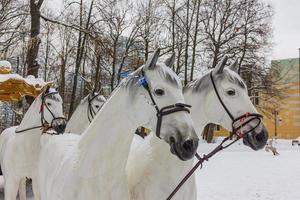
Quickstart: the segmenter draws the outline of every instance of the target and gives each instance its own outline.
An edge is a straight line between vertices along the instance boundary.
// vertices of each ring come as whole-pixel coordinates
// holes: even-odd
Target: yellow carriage
[[[32,76],[29,76],[25,78],[17,74],[11,74],[11,64],[7,61],[0,61],[0,101],[20,101],[25,96],[30,96],[35,97],[39,95],[42,91],[45,86],[52,84],[53,83],[48,82],[44,82],[42,79],[36,78]]]

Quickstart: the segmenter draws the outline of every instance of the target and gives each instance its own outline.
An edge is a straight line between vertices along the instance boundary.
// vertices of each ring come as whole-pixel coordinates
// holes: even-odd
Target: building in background
[[[294,58],[290,59],[273,60],[271,63],[272,67],[278,69],[282,78],[279,82],[278,87],[282,89],[283,95],[283,99],[277,101],[279,102],[274,102],[274,107],[271,112],[271,117],[269,116],[264,119],[270,134],[270,137],[274,137],[291,139],[296,138],[300,136],[300,89],[299,58]]]

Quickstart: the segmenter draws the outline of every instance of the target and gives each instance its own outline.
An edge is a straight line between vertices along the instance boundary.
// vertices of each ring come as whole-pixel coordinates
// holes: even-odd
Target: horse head
[[[196,152],[199,140],[195,132],[191,118],[189,114],[189,105],[186,105],[184,99],[182,91],[182,85],[178,76],[171,70],[169,66],[172,62],[170,59],[165,62],[158,63],[159,50],[157,50],[147,62],[145,65],[129,76],[131,80],[128,83],[128,87],[136,87],[131,91],[135,91],[131,98],[133,103],[139,106],[138,110],[141,110],[147,118],[145,118],[146,122],[143,126],[149,128],[157,134],[155,135],[169,144],[172,153],[178,156],[182,160],[187,160],[192,158]]]
[[[63,133],[65,129],[66,125],[66,121],[63,112],[63,103],[62,99],[57,90],[53,88],[47,87],[47,88],[39,97],[41,101],[40,114],[41,112],[41,121],[43,126],[46,125],[51,127],[58,133]]]
[[[189,84],[185,90],[186,98],[194,98],[193,110],[198,111],[203,111],[207,119],[207,123],[212,123],[219,124],[228,130],[241,136],[243,136],[243,140],[244,144],[250,147],[254,150],[258,150],[264,147],[268,138],[268,132],[262,121],[262,115],[259,114],[249,98],[247,87],[241,77],[235,72],[237,69],[236,62],[231,66],[229,68],[225,67],[228,58],[225,56],[221,62],[211,71],[200,78]],[[192,97],[186,97],[190,95],[197,95]]]

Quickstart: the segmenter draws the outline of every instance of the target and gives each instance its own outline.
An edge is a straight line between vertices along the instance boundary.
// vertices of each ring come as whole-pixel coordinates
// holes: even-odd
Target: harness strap
[[[148,84],[146,80],[145,80],[144,80],[141,85],[145,88],[149,95],[153,105],[155,107],[157,114],[156,113],[157,119],[156,131],[156,135],[158,138],[162,138],[160,136],[160,131],[162,123],[163,116],[171,114],[177,112],[184,111],[190,113],[189,108],[191,108],[191,105],[189,105],[182,103],[177,103],[172,105],[166,106],[160,109],[159,108],[157,105],[151,92]],[[144,79],[145,79],[145,74],[142,68],[142,75]]]
[[[163,116],[171,114],[177,112],[184,111],[190,113],[190,110],[188,108],[192,107],[191,106],[186,104],[180,103],[176,103],[176,104],[164,107],[162,109],[158,110],[157,115],[157,120],[156,133],[157,137],[161,138],[160,137],[160,132]]]
[[[212,73],[214,72],[212,70],[210,73],[210,78],[212,82],[215,92],[221,104],[231,119],[234,120],[234,117],[233,116],[225,105],[220,96],[215,84]]]
[[[57,119],[66,119],[63,117],[55,117],[55,115],[53,113],[45,103],[45,98],[49,95],[53,94],[57,94],[59,92],[55,91],[57,92],[53,92],[46,94],[43,93],[41,98],[42,102],[40,109],[41,119],[41,124],[43,125],[37,126],[32,127],[17,131],[16,129],[15,133],[19,133],[24,132],[35,129],[42,128],[40,129],[44,132],[53,127],[53,121]],[[53,118],[50,125],[44,117],[44,105],[48,111],[49,111]]]
[[[206,161],[210,160],[208,159],[210,158],[220,151],[227,148],[235,143],[240,139],[243,137],[238,136],[235,140],[228,144],[223,146],[223,145],[226,141],[230,139],[230,137],[228,137],[224,138],[222,142],[208,154],[201,157],[196,153],[196,155],[195,155],[198,160],[198,161],[195,165],[181,181],[171,193],[166,199],[167,200],[171,200],[173,197],[179,190],[183,185],[192,175],[199,167],[202,168],[202,164]]]
[[[244,135],[251,132],[257,128],[261,122],[261,119],[264,117],[260,114],[256,113],[247,113],[243,115],[236,118],[234,118],[232,114],[230,112],[221,98],[216,87],[213,77],[212,72],[210,72],[210,78],[213,85],[213,87],[218,98],[220,102],[224,109],[232,120],[232,132],[229,137],[224,138],[222,142],[214,149],[208,154],[201,157],[196,153],[195,157],[199,160],[196,164],[181,181],[177,186],[167,198],[167,200],[170,200],[178,191],[182,186],[190,177],[196,170],[200,165],[200,170],[202,167],[202,165],[204,161],[206,161],[220,151],[230,146],[235,143],[240,139],[244,137]],[[255,120],[258,120],[258,123],[253,127],[246,132],[242,132],[242,128],[247,124]],[[224,143],[231,138],[232,138],[233,135],[237,135],[236,139],[227,145],[223,146]],[[241,123],[242,124],[235,128],[234,124],[239,121],[240,121]],[[247,118],[252,117],[249,119]]]
[[[15,133],[19,133],[24,132],[29,130],[38,129],[36,128],[41,128],[41,129],[45,127],[43,126],[36,126],[34,127],[33,127],[21,130],[17,131],[15,131]]]
[[[92,101],[100,94],[98,94],[96,95],[91,98],[90,99],[90,94],[88,97],[88,103],[87,116],[90,123],[91,123],[91,122],[93,119],[96,113],[94,109],[93,110]]]

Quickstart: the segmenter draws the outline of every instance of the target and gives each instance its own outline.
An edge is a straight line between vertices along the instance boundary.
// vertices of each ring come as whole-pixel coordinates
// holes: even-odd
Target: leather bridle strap
[[[201,157],[196,153],[195,157],[199,160],[196,164],[181,181],[177,186],[171,193],[167,198],[167,200],[171,200],[172,198],[179,190],[183,185],[198,168],[200,165],[200,170],[202,167],[203,162],[208,161],[208,159],[214,156],[215,154],[224,149],[227,148],[235,143],[240,139],[244,137],[244,135],[251,132],[257,128],[261,122],[261,120],[263,116],[261,114],[255,113],[247,113],[243,115],[236,118],[233,117],[233,116],[224,103],[221,98],[216,87],[213,77],[212,72],[210,74],[210,78],[213,85],[213,87],[218,98],[220,102],[224,109],[232,120],[232,131],[231,135],[223,139],[223,141],[214,149],[208,154]],[[257,120],[257,124],[250,129],[245,132],[242,131],[242,127],[246,125],[255,120]],[[226,145],[223,145],[226,141],[230,139],[232,135],[236,135],[236,137],[233,141]],[[239,121],[240,125],[236,127],[234,125]]]
[[[253,131],[258,127],[262,120],[260,120],[264,117],[260,114],[256,113],[247,113],[233,120],[232,125],[232,133],[236,135],[239,134],[244,135]],[[241,132],[243,131],[242,128],[246,125],[255,120],[257,120],[257,123],[252,127],[248,130],[245,131],[247,132]],[[236,127],[234,126],[236,122],[240,122],[241,124]]]
[[[157,112],[157,120],[156,133],[157,137],[161,138],[160,137],[160,132],[163,116],[165,116],[176,112],[185,111],[189,113],[190,113],[190,110],[187,108],[191,108],[191,106],[186,104],[180,103],[176,103],[176,104],[164,107]]]
[[[203,155],[201,158],[196,152],[196,155],[195,155],[198,160],[198,161],[192,169],[186,175],[166,199],[167,200],[171,200],[173,197],[179,190],[183,185],[192,175],[200,166],[200,170],[201,169],[204,162],[210,160],[208,159],[214,156],[214,155],[222,150],[227,148],[237,142],[237,141],[242,138],[238,136],[235,140],[226,145],[224,145],[225,142],[231,138],[229,137],[224,138],[222,142],[215,148],[209,153],[207,155]]]
[[[216,85],[213,78],[213,71],[211,71],[210,74],[210,78],[213,85],[214,90],[221,104],[229,116],[232,120],[233,121],[234,121],[234,117],[233,116],[228,109],[222,100],[216,87]]]
[[[101,94],[99,93],[94,96],[90,98],[90,94],[88,97],[88,105],[87,116],[90,123],[91,123],[91,122],[95,116],[97,114],[92,105],[92,101]]]
[[[258,127],[261,122],[261,118],[263,118],[264,117],[260,114],[256,113],[246,113],[236,118],[234,118],[234,117],[226,106],[221,97],[220,96],[213,78],[213,71],[211,71],[210,74],[210,78],[213,85],[214,90],[219,100],[219,101],[230,118],[231,118],[232,122],[232,134],[246,134],[250,132],[251,132]],[[258,122],[255,126],[243,133],[239,131],[247,124],[255,120],[258,120]],[[234,124],[239,121],[241,121],[241,125],[237,126],[239,127],[234,127]]]
[[[159,108],[155,101],[153,96],[151,92],[148,84],[146,80],[143,81],[146,81],[142,84],[141,85],[145,88],[149,95],[153,105],[155,107],[157,114],[156,113],[157,119],[156,132],[156,136],[160,138],[160,133],[162,122],[163,116],[164,116],[177,112],[184,111],[190,113],[189,108],[191,108],[191,105],[189,105],[182,103],[176,103],[172,105],[166,106],[160,109]],[[142,78],[144,79],[146,78],[143,69],[142,70]]]
[[[59,119],[66,119],[63,117],[55,117],[53,113],[45,103],[45,98],[49,95],[53,94],[57,94],[59,92],[50,92],[52,93],[45,94],[43,93],[41,98],[42,100],[41,109],[40,107],[41,119],[41,124],[43,125],[37,126],[32,127],[17,131],[16,129],[15,133],[17,133],[26,132],[26,131],[40,128],[45,130],[43,131],[45,131],[52,127],[53,127],[53,121]],[[53,118],[50,125],[44,117],[44,105],[46,108],[52,116]]]

